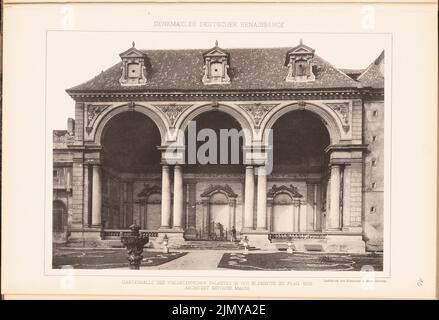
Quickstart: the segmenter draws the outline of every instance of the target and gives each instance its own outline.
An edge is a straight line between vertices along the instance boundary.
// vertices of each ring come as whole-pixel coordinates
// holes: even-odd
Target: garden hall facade
[[[238,238],[248,237],[250,244],[261,248],[292,240],[298,250],[315,250],[331,252],[363,252],[367,250],[382,250],[383,241],[384,139],[384,52],[365,69],[357,70],[338,69],[317,55],[314,50],[301,42],[293,48],[275,48],[223,49],[216,45],[208,50],[140,50],[133,46],[120,54],[120,61],[90,80],[67,90],[75,104],[75,119],[68,119],[68,129],[53,131],[53,241],[73,246],[108,246],[117,241],[118,235],[135,222],[149,235],[152,243],[158,246],[166,235],[172,247],[199,240],[214,241],[229,240],[234,228]],[[206,128],[218,134],[223,129],[243,131],[238,141],[239,159],[233,163],[190,163],[189,144],[195,143],[198,151],[206,141],[192,141],[187,137],[191,121],[196,124],[196,134]],[[231,144],[228,148],[208,157],[231,159]],[[210,140],[210,145],[219,145],[219,141]]]

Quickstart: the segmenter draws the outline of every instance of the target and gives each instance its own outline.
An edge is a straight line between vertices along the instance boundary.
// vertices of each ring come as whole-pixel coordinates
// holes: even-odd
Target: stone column
[[[191,182],[187,184],[187,214],[186,227],[185,234],[186,238],[196,238],[197,231],[196,228],[196,184]]]
[[[228,227],[229,233],[232,227],[232,226],[236,228],[236,200],[237,199],[233,198],[229,200],[229,225]]]
[[[257,204],[257,230],[267,230],[267,183],[266,170],[265,166],[260,166],[258,169]]]
[[[201,236],[203,237],[207,235],[208,237],[210,233],[210,226],[209,207],[209,203],[208,199],[203,199],[202,202],[203,213],[202,216],[202,221]]]
[[[299,232],[301,231],[300,226],[300,200],[298,199],[294,199],[293,202],[293,231],[295,232]]]
[[[161,212],[161,229],[169,229],[171,220],[171,191],[170,180],[169,165],[162,165],[162,189]]]
[[[90,225],[89,212],[90,205],[89,207],[90,195],[90,179],[89,168],[88,164],[84,164],[84,176],[83,191],[84,189],[83,195],[84,199],[83,206],[83,226],[85,227],[89,227]]]
[[[72,183],[72,219],[71,223],[72,229],[80,230],[84,227],[88,227],[88,221],[84,221],[83,215],[84,199],[83,189],[84,187],[84,182],[83,153],[74,153],[73,158]],[[78,233],[77,237],[82,237],[82,235]]]
[[[313,231],[315,228],[315,193],[314,195],[315,184],[310,182],[307,182],[306,187],[307,185],[306,204],[306,226],[305,230],[308,231]]]
[[[351,197],[350,193],[351,185],[350,179],[351,181],[351,170],[349,165],[344,166],[343,175],[343,200],[342,198],[343,205],[342,226],[343,228],[347,227],[351,225],[350,220],[350,203]]]
[[[272,198],[268,198],[267,201],[267,207],[268,225],[268,230],[269,232],[273,232],[273,200]]]
[[[336,229],[340,229],[340,165],[331,165],[330,189],[330,209],[329,213],[327,217],[327,228],[332,230]]]
[[[245,183],[245,196],[244,219],[244,230],[246,231],[253,230],[254,224],[253,226],[254,203],[254,170],[253,166],[246,166]]]
[[[182,167],[179,165],[175,165],[174,168],[174,204],[173,225],[173,229],[183,230],[183,216],[184,212],[183,208],[184,208],[183,202],[184,198],[183,179]]]
[[[101,219],[102,203],[101,180],[101,169],[99,164],[93,164],[92,183],[92,226],[97,227],[101,227]]]

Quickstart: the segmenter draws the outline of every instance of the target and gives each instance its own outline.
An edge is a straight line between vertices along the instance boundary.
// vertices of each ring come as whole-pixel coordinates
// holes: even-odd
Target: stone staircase
[[[185,250],[244,250],[244,246],[238,242],[223,241],[219,241],[197,240],[193,240],[191,241],[187,241],[179,246],[178,249]],[[256,250],[260,250],[257,248],[250,245],[249,251]]]
[[[292,241],[292,244],[293,250],[301,252],[310,252],[308,251],[316,252],[320,252],[325,251],[325,241],[314,239],[297,239]],[[286,251],[288,247],[287,242],[289,242],[282,239],[272,239],[271,242],[274,247],[275,248],[280,251]]]
[[[173,249],[186,250],[245,250],[244,246],[240,242],[222,241],[200,240],[190,240],[176,246],[172,246]],[[104,247],[113,248],[122,248],[124,247],[119,238],[114,237],[109,239],[103,240],[102,241]],[[150,242],[145,245],[146,248],[152,247],[157,248],[161,248],[162,246],[156,242],[156,238],[150,238]],[[260,250],[261,249],[251,245],[247,248],[250,251]]]

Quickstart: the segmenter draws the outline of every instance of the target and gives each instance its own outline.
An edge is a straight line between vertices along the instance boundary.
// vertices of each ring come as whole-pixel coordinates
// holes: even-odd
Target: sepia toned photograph
[[[57,104],[48,129],[52,132],[53,163],[52,208],[45,213],[52,224],[52,269],[115,269],[297,271],[383,271],[384,215],[384,100],[385,54],[382,40],[359,35],[313,34],[293,34],[282,36],[278,44],[262,39],[247,46],[242,46],[243,35],[216,34],[179,34],[186,40],[160,48],[162,42],[151,45],[150,40],[160,35],[138,34],[133,38],[115,33],[115,42],[108,51],[105,42],[111,42],[112,34],[59,33],[48,37],[48,103]],[[62,58],[51,64],[50,58],[70,49],[70,45],[78,50],[69,59],[79,59],[74,71]],[[75,39],[64,48],[65,37]]]
[[[437,6],[432,0],[421,3],[304,3],[101,3],[36,3],[7,0],[4,6],[2,84],[2,239],[1,266],[2,299],[210,299],[217,306],[201,310],[195,304],[171,303],[166,312],[175,316],[243,315],[244,304],[222,304],[221,299],[262,299],[254,305],[276,319],[263,299],[430,299],[437,296]]]

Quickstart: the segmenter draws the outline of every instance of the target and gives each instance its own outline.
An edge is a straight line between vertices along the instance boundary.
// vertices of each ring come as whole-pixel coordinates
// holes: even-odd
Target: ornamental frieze
[[[279,104],[267,104],[255,103],[253,104],[238,104],[239,108],[240,107],[248,113],[251,117],[256,127],[259,128],[260,125],[264,118],[267,114],[269,112],[275,107]]]
[[[326,105],[336,112],[340,119],[342,123],[343,129],[347,132],[349,131],[350,127],[350,110],[348,101],[343,103],[326,103]]]
[[[91,130],[95,121],[100,114],[107,108],[111,105],[96,105],[88,104],[87,106],[87,110],[86,129],[89,134]]]
[[[158,109],[160,111],[165,115],[169,122],[171,127],[175,127],[176,122],[180,115],[186,110],[193,105],[191,104],[178,104],[172,103],[174,104],[160,105],[154,105],[154,107]]]

